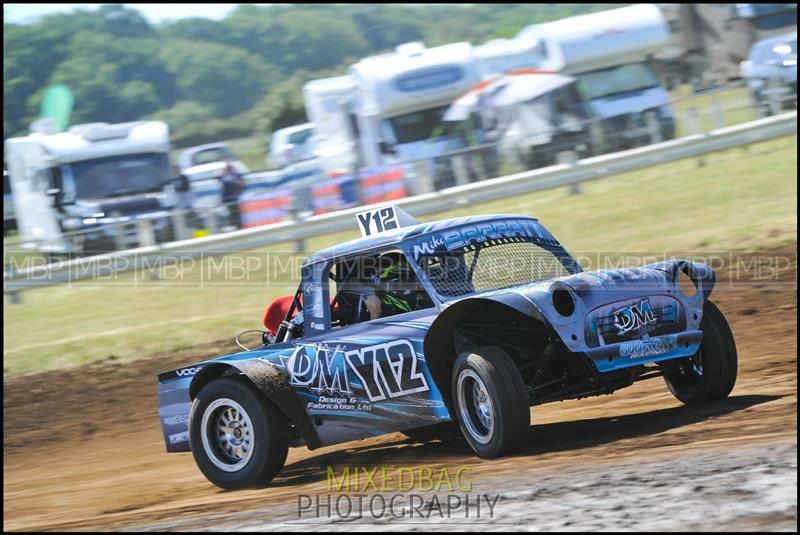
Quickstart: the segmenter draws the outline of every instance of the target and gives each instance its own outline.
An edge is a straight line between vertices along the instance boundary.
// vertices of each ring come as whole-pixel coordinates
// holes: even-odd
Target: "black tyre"
[[[511,453],[520,448],[528,436],[530,424],[529,404],[523,380],[513,361],[505,351],[495,346],[486,346],[461,354],[455,362],[452,373],[453,404],[462,434],[478,456],[484,458],[494,458]]]
[[[191,449],[197,465],[209,481],[223,489],[235,489],[267,483],[277,475],[284,465],[288,450],[288,423],[276,407],[262,396],[250,383],[240,377],[225,377],[213,381],[202,389],[193,402],[189,424]]]
[[[738,366],[735,342],[727,320],[715,304],[707,300],[704,306],[703,318],[700,327],[703,332],[703,340],[697,353],[691,357],[677,361],[664,368],[664,378],[669,389],[677,399],[686,404],[693,404],[725,398],[729,395],[735,384]]]
[[[444,422],[446,423],[435,424],[402,431],[400,432],[414,441],[425,443],[435,440],[448,441],[458,438],[458,426],[452,422]]]

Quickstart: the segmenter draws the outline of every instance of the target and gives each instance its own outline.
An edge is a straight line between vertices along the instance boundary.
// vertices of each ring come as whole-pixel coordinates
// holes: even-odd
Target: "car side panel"
[[[297,392],[305,400],[308,413],[314,422],[322,445],[330,444],[449,421],[449,412],[429,369],[423,350],[423,341],[436,315],[436,308],[366,322],[336,330],[298,342],[296,351],[285,367]]]
[[[189,451],[188,426],[191,404],[190,387],[193,379],[203,367],[213,363],[227,363],[245,374],[249,364],[267,363],[279,369],[293,392],[299,399],[313,427],[315,447],[449,421],[449,412],[428,367],[423,350],[423,340],[436,314],[436,308],[367,322],[292,341],[276,347],[234,354],[164,373],[159,375],[159,409],[167,452]]]

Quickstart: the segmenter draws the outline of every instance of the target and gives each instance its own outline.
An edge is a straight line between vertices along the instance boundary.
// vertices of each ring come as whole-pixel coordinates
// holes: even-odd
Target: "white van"
[[[310,159],[314,157],[314,145],[312,137],[314,136],[314,126],[311,122],[280,129],[273,132],[271,142],[270,149],[266,163],[269,168],[276,169],[280,169],[288,166],[291,164]]]

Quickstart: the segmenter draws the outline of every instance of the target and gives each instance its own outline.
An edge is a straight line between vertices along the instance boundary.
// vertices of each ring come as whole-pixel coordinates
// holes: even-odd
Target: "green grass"
[[[674,101],[673,112],[676,119],[676,136],[680,137],[693,133],[690,122],[687,118],[687,111],[692,108],[697,109],[700,115],[700,126],[704,132],[720,126],[728,126],[753,120],[758,118],[757,112],[745,87],[728,88],[721,90],[694,95],[688,86],[682,86],[671,93],[671,97]],[[711,111],[716,104],[721,113],[717,121],[722,124],[716,124]]]
[[[573,254],[600,252],[710,252],[759,249],[784,245],[797,239],[796,135],[707,155],[705,167],[698,167],[695,159],[673,162],[582,184],[580,195],[570,195],[565,187],[479,205],[467,206],[421,218],[426,221],[450,216],[499,212],[529,214],[538,217]],[[22,292],[22,304],[4,303],[4,378],[20,373],[80,364],[112,356],[129,360],[156,352],[233,336],[242,330],[258,328],[264,308],[274,297],[291,293],[296,287],[301,255],[289,254],[294,244],[282,244],[239,255],[197,261],[181,270],[166,270],[156,279],[145,272],[123,273],[108,280],[92,280]],[[352,231],[316,237],[307,241],[307,252],[358,236],[355,222]],[[246,281],[234,280],[243,271],[228,263],[243,258],[250,263]],[[224,265],[232,269],[227,273],[213,268]],[[166,279],[180,272],[180,281]],[[293,257],[297,264],[284,268]]]

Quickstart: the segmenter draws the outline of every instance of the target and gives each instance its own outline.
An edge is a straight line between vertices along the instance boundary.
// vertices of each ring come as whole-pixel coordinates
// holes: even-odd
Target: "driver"
[[[432,307],[433,303],[425,290],[421,285],[412,268],[402,253],[392,252],[378,257],[378,271],[371,279],[375,287],[375,292],[365,296],[364,303],[371,319],[375,319]]]

